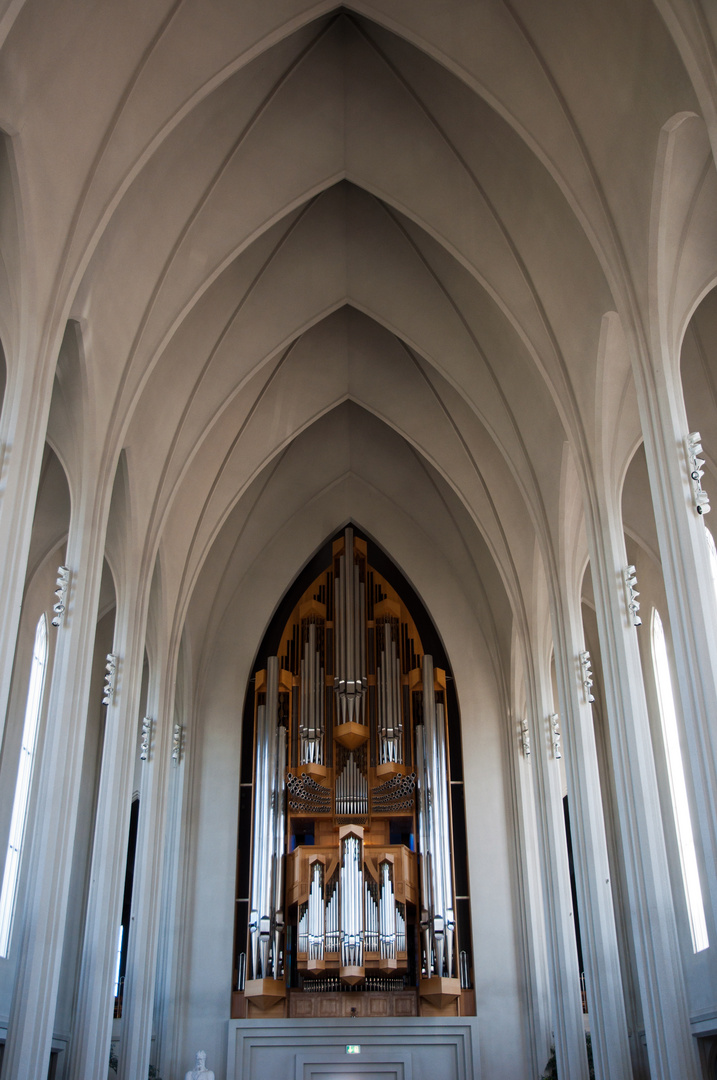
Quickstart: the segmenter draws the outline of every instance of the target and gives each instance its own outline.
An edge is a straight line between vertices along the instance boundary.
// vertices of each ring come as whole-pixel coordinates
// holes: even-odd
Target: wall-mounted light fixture
[[[59,627],[66,609],[68,589],[70,578],[70,569],[66,566],[62,565],[58,567],[55,592],[56,600],[53,606],[54,614],[50,624],[55,627]]]
[[[145,761],[148,759],[150,750],[152,727],[152,719],[147,716],[142,719],[142,731],[140,747],[140,760]]]
[[[579,658],[582,671],[582,683],[584,690],[586,703],[592,704],[595,700],[591,690],[593,684],[591,660],[589,651],[585,650],[579,654]]]
[[[694,503],[698,514],[703,515],[710,511],[710,504],[708,495],[702,488],[701,481],[704,471],[704,461],[697,456],[702,453],[701,436],[699,432],[693,432],[687,435],[685,442],[689,471]]]
[[[102,704],[106,705],[110,705],[113,699],[115,690],[116,669],[118,660],[117,656],[111,653],[106,655],[106,670],[102,700]]]
[[[638,613],[641,604],[636,599],[640,595],[636,588],[637,583],[636,570],[634,565],[629,565],[623,570],[627,596],[627,606],[631,621],[633,626],[638,627],[642,625],[642,620]]]
[[[559,715],[555,713],[550,715],[550,720],[554,758],[559,760],[562,756],[561,745],[561,733],[559,727]]]
[[[530,736],[527,719],[522,719],[520,725],[520,739],[523,753],[527,758],[531,753],[531,749]]]
[[[182,726],[179,724],[175,724],[173,730],[171,758],[173,763],[176,767],[179,763],[181,754],[182,736]]]

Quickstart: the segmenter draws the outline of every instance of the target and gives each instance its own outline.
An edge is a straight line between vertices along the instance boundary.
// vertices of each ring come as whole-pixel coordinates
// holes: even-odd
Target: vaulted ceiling
[[[502,624],[519,606],[519,584],[532,574],[536,540],[545,560],[560,544],[565,444],[569,443],[577,472],[588,484],[598,448],[622,425],[621,469],[640,438],[629,362],[600,360],[605,314],[615,311],[638,346],[650,295],[650,221],[659,133],[671,117],[701,113],[683,40],[681,57],[671,34],[682,5],[631,0],[604,3],[401,0],[351,4],[185,0],[96,5],[30,0],[6,6],[0,29],[6,36],[0,86],[5,131],[3,241],[6,264],[0,277],[0,328],[9,358],[27,351],[58,363],[48,431],[76,493],[91,475],[114,492],[108,545],[151,572],[158,554],[171,604],[183,613],[204,566],[204,592],[225,589],[231,559],[245,575],[269,540],[314,501],[333,499],[337,526],[359,505],[389,506],[442,553],[464,581],[492,594],[492,617]],[[498,575],[507,593],[502,598],[487,581]]]

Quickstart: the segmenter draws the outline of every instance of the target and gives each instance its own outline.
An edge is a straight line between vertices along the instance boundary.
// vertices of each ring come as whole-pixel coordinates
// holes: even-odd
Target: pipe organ
[[[237,991],[250,1015],[308,1015],[322,996],[351,991],[351,1001],[379,992],[401,996],[400,1015],[454,1014],[471,1010],[470,975],[466,949],[458,957],[446,703],[446,675],[423,650],[414,621],[397,593],[369,563],[367,543],[349,529],[333,544],[331,564],[302,595],[281,635],[279,651],[256,673],[254,691],[254,762],[249,903],[245,943],[237,938],[238,970],[247,970],[246,982]]]

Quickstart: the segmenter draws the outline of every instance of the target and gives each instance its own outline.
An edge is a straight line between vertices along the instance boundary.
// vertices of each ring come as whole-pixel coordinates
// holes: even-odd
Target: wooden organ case
[[[349,529],[333,543],[331,563],[302,595],[283,631],[278,652],[255,675],[251,851],[244,919],[238,918],[232,1015],[293,1017],[455,1015],[474,1013],[467,926],[458,946],[446,714],[446,675],[423,650],[414,621],[395,589],[368,562],[367,544]]]

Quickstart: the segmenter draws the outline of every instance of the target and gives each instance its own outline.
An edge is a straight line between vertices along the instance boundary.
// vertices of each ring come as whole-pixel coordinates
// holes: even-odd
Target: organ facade
[[[238,1016],[403,1015],[457,1015],[474,1013],[468,924],[460,927],[457,911],[462,902],[468,923],[468,895],[457,896],[452,824],[457,810],[463,835],[462,776],[451,784],[447,714],[449,673],[424,649],[414,618],[399,593],[369,560],[369,544],[349,527],[332,545],[327,566],[302,593],[280,635],[277,655],[270,655],[254,675],[251,799],[244,798],[238,880],[234,1014]],[[457,852],[463,894],[468,891],[464,849]],[[460,804],[452,807],[452,786]]]

